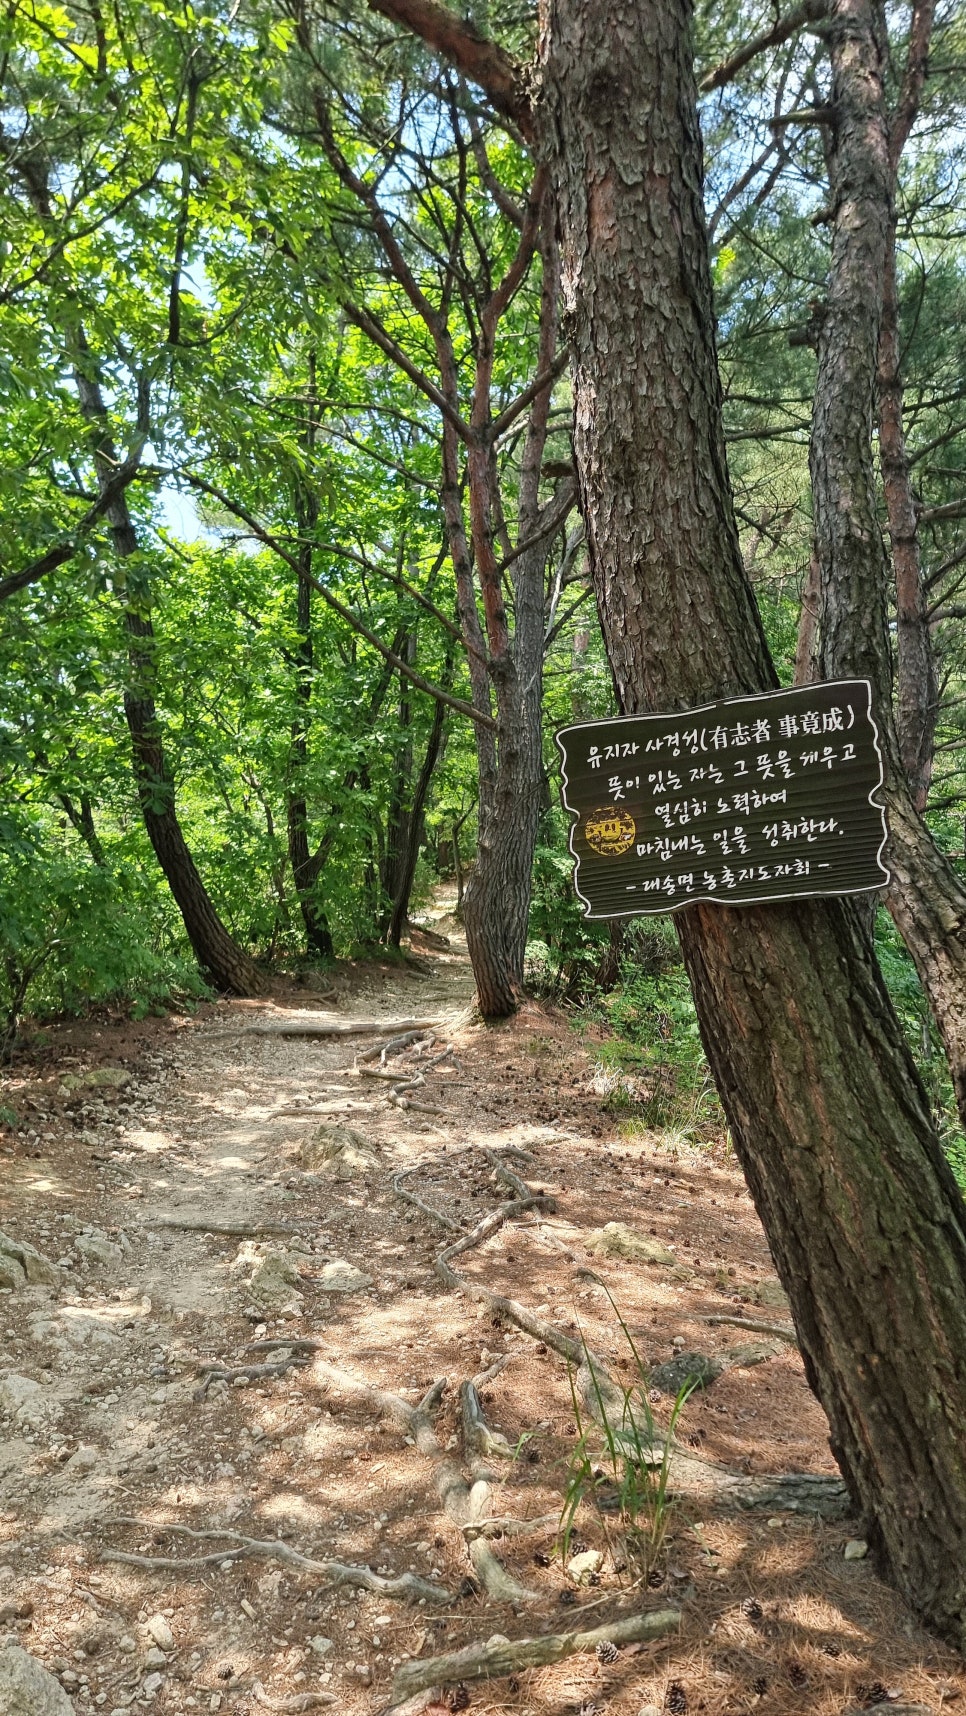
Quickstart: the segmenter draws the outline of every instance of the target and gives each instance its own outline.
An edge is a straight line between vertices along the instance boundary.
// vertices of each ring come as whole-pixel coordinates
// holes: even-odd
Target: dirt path
[[[687,1405],[677,1435],[703,1458],[741,1472],[832,1472],[824,1425],[792,1348],[705,1318],[784,1319],[765,1243],[730,1157],[615,1125],[594,1075],[594,1038],[532,1003],[503,1028],[467,1024],[472,985],[463,952],[424,954],[421,967],[341,973],[331,1018],[434,1018],[434,1032],[379,1063],[383,1034],[338,1039],[259,1033],[325,1010],[305,1000],[209,1006],[198,1019],[64,1029],[14,1071],[0,1100],[20,1118],[3,1143],[0,1230],[11,1242],[0,1309],[0,1646],[19,1643],[56,1674],[79,1712],[148,1709],[161,1715],[331,1707],[352,1716],[385,1711],[400,1666],[500,1634],[514,1640],[631,1619],[643,1608],[682,1607],[676,1635],[461,1687],[449,1682],[435,1708],[635,1716],[644,1709],[836,1713],[896,1688],[933,1711],[966,1688],[956,1660],[925,1637],[864,1561],[843,1558],[857,1522],[723,1511],[692,1497],[673,1513],[666,1549],[642,1588],[616,1512],[579,1508],[570,1571],[557,1553],[556,1523],[575,1456],[575,1414],[567,1367],[554,1350],[471,1298],[476,1285],[513,1298],[566,1337],[582,1333],[623,1381],[633,1380],[633,1360],[610,1303],[612,1294],[647,1365],[660,1366],[685,1350],[726,1359],[730,1368]],[[504,1449],[473,1446],[460,1415],[460,1384],[483,1375],[478,1398]],[[445,1286],[436,1254],[490,1216],[482,1238],[455,1261],[468,1290]],[[654,1259],[609,1256],[596,1238],[607,1222],[627,1224]],[[445,1377],[441,1401],[414,1418],[418,1400]],[[521,1191],[553,1196],[498,1217]],[[505,1519],[507,1535],[479,1536],[479,1519]],[[54,1276],[21,1250],[24,1241],[55,1266]],[[666,1420],[669,1397],[654,1393],[653,1412]]]

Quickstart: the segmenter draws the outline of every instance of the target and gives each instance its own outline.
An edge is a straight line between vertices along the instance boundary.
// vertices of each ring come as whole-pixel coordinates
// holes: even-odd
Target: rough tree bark
[[[829,154],[833,229],[827,306],[820,333],[810,454],[816,550],[820,567],[820,672],[826,678],[860,675],[870,679],[883,745],[889,832],[886,860],[893,875],[884,897],[912,957],[944,1043],[960,1112],[966,1120],[966,890],[918,814],[911,789],[922,773],[907,776],[892,713],[893,676],[888,624],[889,571],[877,511],[872,436],[881,348],[883,289],[894,261],[895,156],[883,89],[884,22],[875,0],[831,0],[828,39],[832,70],[832,104],[836,117]],[[922,598],[914,541],[898,542],[899,606],[914,633],[911,610]],[[932,747],[914,706],[910,733],[920,760]],[[929,697],[928,680],[918,693]],[[907,653],[904,678],[912,671]],[[907,527],[897,520],[895,535]]]
[[[935,731],[939,701],[938,675],[921,564],[918,515],[904,433],[897,269],[896,175],[900,159],[919,108],[935,14],[935,0],[915,0],[910,21],[907,62],[897,105],[890,117],[888,142],[891,194],[882,291],[882,309],[878,356],[879,455],[896,586],[896,722],[901,758],[916,811],[925,810],[933,768]]]
[[[917,1073],[851,904],[818,901],[766,907],[691,906],[677,920],[704,1039],[739,1154],[791,1304],[809,1380],[829,1416],[832,1446],[879,1555],[916,1610],[961,1647],[966,1639],[966,1573],[960,1552],[966,1525],[966,1209],[940,1149]],[[776,683],[757,610],[742,567],[725,458],[701,186],[701,154],[686,0],[547,0],[542,14],[537,119],[559,206],[563,321],[573,348],[576,449],[593,574],[610,658],[625,710],[685,708],[716,696],[764,691]]]

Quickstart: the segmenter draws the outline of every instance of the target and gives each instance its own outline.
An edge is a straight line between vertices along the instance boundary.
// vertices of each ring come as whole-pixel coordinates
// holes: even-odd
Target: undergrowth
[[[684,1407],[697,1382],[686,1382],[674,1399],[667,1428],[657,1425],[650,1401],[650,1378],[632,1333],[611,1295],[606,1292],[636,1373],[630,1385],[618,1385],[600,1372],[582,1334],[583,1366],[591,1382],[592,1410],[581,1399],[573,1366],[568,1375],[578,1435],[569,1459],[558,1536],[561,1560],[569,1559],[578,1511],[585,1501],[596,1514],[612,1560],[618,1565],[625,1558],[645,1582],[660,1560],[676,1505],[669,1488],[673,1434]],[[615,1527],[620,1531],[623,1556],[612,1538]]]

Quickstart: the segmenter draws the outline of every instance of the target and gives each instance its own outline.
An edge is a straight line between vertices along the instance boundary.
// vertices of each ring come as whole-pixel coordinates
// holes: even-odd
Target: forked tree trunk
[[[966,1211],[931,1124],[924,1092],[852,905],[832,900],[734,908],[692,905],[677,919],[704,1040],[749,1184],[793,1311],[809,1380],[829,1416],[832,1446],[877,1551],[914,1608],[955,1643],[966,1643],[966,1439]],[[563,318],[573,345],[576,448],[591,562],[610,659],[625,710],[688,708],[717,696],[765,691],[776,679],[740,556],[724,450],[687,0],[544,0],[536,120],[558,200]]]
[[[871,680],[884,757],[889,836],[885,859],[893,875],[884,897],[915,964],[947,1054],[960,1113],[966,1122],[966,890],[916,811],[911,785],[921,785],[932,742],[914,706],[909,716],[914,769],[912,784],[903,763],[892,712],[892,668],[888,624],[889,572],[877,512],[871,432],[876,413],[883,289],[894,261],[894,171],[883,89],[883,24],[874,0],[832,0],[829,19],[833,106],[836,116],[830,159],[830,184],[835,212],[827,307],[820,335],[810,455],[816,546],[821,572],[820,667],[825,679],[860,675]],[[893,507],[898,553],[899,610],[913,634],[918,572]],[[920,692],[929,702],[931,694],[928,677]]]

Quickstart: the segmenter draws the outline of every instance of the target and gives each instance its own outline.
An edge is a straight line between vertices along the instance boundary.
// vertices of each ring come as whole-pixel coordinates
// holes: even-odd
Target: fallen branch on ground
[[[286,1374],[290,1369],[307,1364],[309,1355],[301,1356],[293,1351],[289,1357],[278,1362],[263,1364],[256,1363],[229,1368],[213,1365],[198,1368],[203,1380],[191,1397],[197,1402],[205,1399],[212,1382],[222,1380],[230,1384],[243,1377],[249,1381],[277,1377]]]
[[[187,1232],[205,1232],[220,1236],[245,1238],[267,1235],[297,1236],[299,1230],[290,1224],[260,1221],[240,1222],[222,1220],[216,1217],[206,1218],[167,1216],[148,1216],[149,1225]]]
[[[742,1328],[752,1332],[783,1339],[796,1346],[798,1345],[797,1334],[790,1325],[776,1325],[763,1321],[745,1318],[735,1315],[708,1315],[701,1320],[710,1325],[727,1325]]]
[[[141,1567],[149,1571],[190,1569],[247,1557],[278,1561],[319,1576],[333,1587],[345,1584],[362,1587],[386,1598],[401,1598],[440,1604],[454,1601],[453,1593],[438,1585],[410,1573],[389,1577],[374,1574],[369,1568],[309,1557],[279,1541],[257,1540],[227,1529],[196,1529],[169,1522],[162,1525],[128,1516],[120,1516],[107,1524],[134,1526],[151,1533],[166,1532],[199,1541],[221,1540],[230,1547],[201,1556],[183,1558],[146,1556],[108,1549],[101,1551],[100,1560]]]
[[[405,1169],[393,1176],[390,1182],[392,1188],[401,1198],[417,1207],[432,1220],[450,1231],[461,1233],[465,1231],[459,1223],[427,1203],[415,1193],[403,1187],[401,1183],[408,1175],[421,1171],[422,1163],[418,1167]]]
[[[593,1652],[600,1643],[627,1644],[661,1638],[679,1627],[681,1611],[666,1609],[609,1623],[585,1632],[570,1632],[509,1641],[500,1638],[433,1658],[411,1661],[398,1669],[393,1682],[393,1696],[398,1699],[410,1696],[433,1684],[506,1677],[531,1668],[558,1662],[574,1654]]]
[[[287,1697],[277,1698],[270,1696],[265,1690],[261,1682],[255,1681],[252,1686],[252,1695],[259,1705],[276,1712],[302,1712],[331,1705],[337,1702],[336,1695],[320,1692],[307,1692]]]

